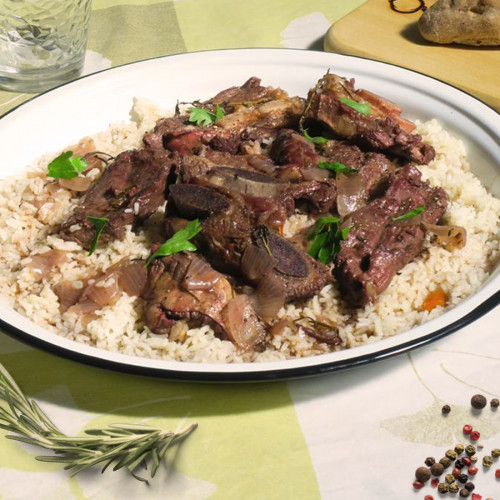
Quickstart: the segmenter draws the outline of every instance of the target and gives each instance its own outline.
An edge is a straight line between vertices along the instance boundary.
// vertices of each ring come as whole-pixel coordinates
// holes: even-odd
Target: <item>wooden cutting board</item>
[[[500,47],[471,47],[456,44],[442,45],[428,43],[420,36],[417,26],[417,22],[422,13],[403,14],[392,11],[388,0],[370,0],[331,26],[324,39],[324,49],[328,51],[360,56],[391,63],[411,69],[434,77],[451,84],[471,94],[500,111]],[[401,11],[405,7],[410,9],[419,5],[418,0],[400,0],[395,3]],[[425,0],[426,7],[430,7],[437,0]]]

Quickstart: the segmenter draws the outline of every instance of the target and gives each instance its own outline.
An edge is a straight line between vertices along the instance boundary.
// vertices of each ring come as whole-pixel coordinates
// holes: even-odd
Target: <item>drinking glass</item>
[[[91,5],[91,0],[0,0],[0,87],[19,92],[40,92],[80,76],[84,61]]]

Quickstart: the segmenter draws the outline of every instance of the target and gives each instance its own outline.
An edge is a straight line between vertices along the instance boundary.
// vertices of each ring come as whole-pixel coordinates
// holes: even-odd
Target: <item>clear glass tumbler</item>
[[[77,77],[81,72],[84,62],[91,5],[91,0],[0,0],[0,87],[19,92],[40,92]]]

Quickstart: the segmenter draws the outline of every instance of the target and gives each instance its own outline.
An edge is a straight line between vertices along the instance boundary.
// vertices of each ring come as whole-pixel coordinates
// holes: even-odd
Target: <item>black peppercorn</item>
[[[471,482],[467,482],[464,486],[464,488],[468,490],[470,492],[471,492],[475,489],[475,485]]]
[[[433,457],[430,457],[426,458],[424,463],[429,467],[430,467],[435,464],[435,458]]]
[[[470,493],[467,489],[463,488],[464,489],[461,489],[459,493],[460,497],[465,498],[469,496],[470,494]]]
[[[441,410],[443,415],[446,415],[450,413],[451,409],[452,408],[448,405],[444,405]]]
[[[430,479],[431,475],[431,471],[426,467],[420,467],[416,469],[415,476],[417,480],[423,483],[424,483]]]
[[[485,397],[483,395],[477,394],[471,398],[471,404],[473,408],[478,409],[483,409],[486,405],[487,401]]]
[[[462,469],[464,466],[464,464],[461,459],[459,459],[455,461],[455,467],[459,469]]]
[[[443,472],[444,470],[444,466],[440,463],[434,463],[430,468],[431,473],[436,476],[440,476]]]
[[[461,483],[465,484],[468,480],[468,475],[464,474],[460,474],[457,478],[457,480]]]
[[[495,409],[499,407],[500,406],[500,402],[499,399],[495,398],[493,398],[490,402],[490,406]]]

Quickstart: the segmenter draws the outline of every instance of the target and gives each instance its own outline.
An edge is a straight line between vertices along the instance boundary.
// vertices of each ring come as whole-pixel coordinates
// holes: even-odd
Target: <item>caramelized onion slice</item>
[[[263,319],[267,321],[275,319],[280,309],[284,306],[286,294],[285,289],[282,283],[269,273],[262,277],[258,284],[256,289],[251,298],[254,309]]]
[[[106,306],[113,305],[117,302],[122,292],[118,282],[118,274],[113,272],[105,275],[86,287],[82,295],[80,302],[85,301],[86,299],[90,300],[96,304],[96,309],[100,309]]]
[[[87,191],[92,183],[91,179],[83,176],[79,176],[71,179],[58,179],[59,185],[64,188],[72,191],[83,192]]]
[[[200,290],[212,290],[214,286],[219,280],[221,276],[204,260],[196,257],[194,257],[188,268],[182,283],[183,288],[189,291]]]
[[[66,252],[58,249],[52,249],[42,253],[29,256],[30,261],[23,261],[24,265],[34,271],[40,279],[47,277],[53,267],[59,266],[67,260]]]
[[[365,204],[366,194],[364,185],[360,174],[350,174],[348,175],[340,173],[336,175],[337,195],[337,209],[340,216],[344,217],[360,208]]]
[[[248,245],[244,251],[241,260],[241,271],[247,278],[253,281],[257,280],[273,269],[276,263],[275,259],[265,250],[254,245]]]
[[[266,333],[264,326],[256,314],[248,297],[244,295],[237,295],[229,301],[221,313],[225,329],[226,334],[230,340],[243,350],[256,350],[262,345],[265,339]]]
[[[122,266],[118,277],[119,285],[124,292],[131,296],[140,296],[145,288],[147,280],[147,270],[144,265],[144,261],[133,261]]]
[[[462,227],[458,226],[436,225],[427,223],[423,223],[424,228],[437,236],[437,243],[444,247],[446,249],[450,251],[463,248],[466,244],[466,229]]]
[[[83,292],[83,288],[76,288],[72,282],[64,280],[55,284],[52,288],[53,291],[59,299],[60,309],[63,313],[69,309],[72,306],[78,302]]]

